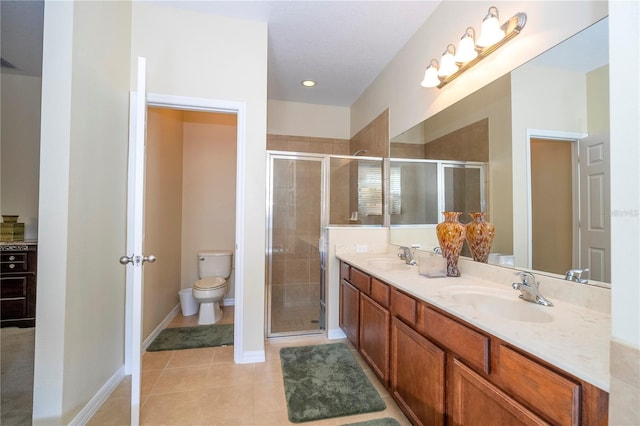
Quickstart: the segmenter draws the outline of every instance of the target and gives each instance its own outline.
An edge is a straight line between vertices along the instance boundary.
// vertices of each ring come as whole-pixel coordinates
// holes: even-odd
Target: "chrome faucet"
[[[519,297],[524,300],[530,302],[545,306],[553,306],[552,302],[543,297],[539,292],[539,284],[533,274],[528,272],[517,272],[521,279],[521,282],[512,283],[513,288],[521,291],[521,295]]]
[[[406,264],[411,265],[417,265],[417,263],[414,258],[414,253],[412,248],[406,246],[402,246],[398,249],[403,251],[400,253],[398,253],[398,257],[403,260],[404,260]]]
[[[585,284],[588,283],[588,279],[584,278],[581,277],[582,274],[589,271],[588,267],[585,269],[572,269],[568,271],[567,272],[565,276],[565,280],[573,281],[579,283]]]

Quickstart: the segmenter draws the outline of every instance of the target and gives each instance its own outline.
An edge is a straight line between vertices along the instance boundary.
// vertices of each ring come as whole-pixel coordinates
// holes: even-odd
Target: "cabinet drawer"
[[[27,253],[23,252],[0,252],[0,262],[27,262]]]
[[[418,310],[418,317],[417,330],[432,339],[444,346],[467,363],[478,370],[489,374],[490,370],[490,361],[489,357],[490,343],[490,338],[430,308],[425,303],[420,303]]]
[[[355,268],[351,267],[350,270],[351,279],[350,280],[351,284],[369,296],[370,290],[370,276],[367,274]]]
[[[0,319],[4,320],[11,319],[19,319],[27,317],[27,300],[23,297],[24,298],[9,299],[5,299],[0,301]]]
[[[23,276],[17,276],[13,277],[2,277],[0,280],[0,296],[2,299],[9,298],[26,297],[27,293],[27,277]]]
[[[344,262],[340,262],[340,279],[350,281],[350,265]]]
[[[579,425],[579,419],[580,385],[558,374],[527,357],[504,345],[499,345],[499,352],[498,373],[503,388],[517,399],[528,404],[533,409],[538,408],[542,411],[541,415],[545,416],[553,423],[561,425]]]
[[[0,262],[0,271],[4,273],[19,272],[25,272],[29,269],[26,261],[20,262],[22,261],[15,261],[11,262]]]
[[[391,291],[391,310],[392,314],[404,320],[411,325],[415,327],[416,321],[416,316],[417,303],[415,299],[393,288]]]
[[[377,278],[371,278],[371,286],[370,297],[374,300],[379,304],[385,308],[389,308],[390,291],[390,287],[385,283],[376,279]]]

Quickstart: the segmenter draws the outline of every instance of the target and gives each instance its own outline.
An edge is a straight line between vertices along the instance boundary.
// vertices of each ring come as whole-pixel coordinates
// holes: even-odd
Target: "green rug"
[[[190,327],[185,327],[167,328],[161,331],[147,349],[147,351],[160,351],[198,348],[229,345],[233,344],[234,331],[233,324],[213,324]]]
[[[280,352],[289,420],[295,423],[385,410],[386,405],[359,365],[348,347],[343,343],[281,348]]]
[[[387,418],[376,419],[359,422],[346,424],[342,426],[401,426],[399,422],[395,419],[386,417]]]

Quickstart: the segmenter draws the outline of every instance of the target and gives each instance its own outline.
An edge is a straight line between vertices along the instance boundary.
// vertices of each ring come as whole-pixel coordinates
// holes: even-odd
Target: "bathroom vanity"
[[[2,242],[0,246],[0,304],[0,327],[14,326],[21,327],[35,327],[36,288],[37,242]]]
[[[419,275],[415,266],[406,265],[393,256],[348,254],[340,256],[340,326],[414,425],[520,424],[525,425],[553,424],[560,425],[606,425],[608,417],[608,351],[610,316],[557,300],[554,307],[544,307],[520,300],[517,292],[502,284],[470,276],[432,279]]]

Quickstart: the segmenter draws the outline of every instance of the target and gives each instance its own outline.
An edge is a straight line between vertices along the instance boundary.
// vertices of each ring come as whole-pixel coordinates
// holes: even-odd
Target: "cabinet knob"
[[[14,269],[15,268],[15,264],[9,264],[9,269]]]
[[[11,261],[15,260],[15,256],[11,255],[10,257],[9,255],[9,260]]]

